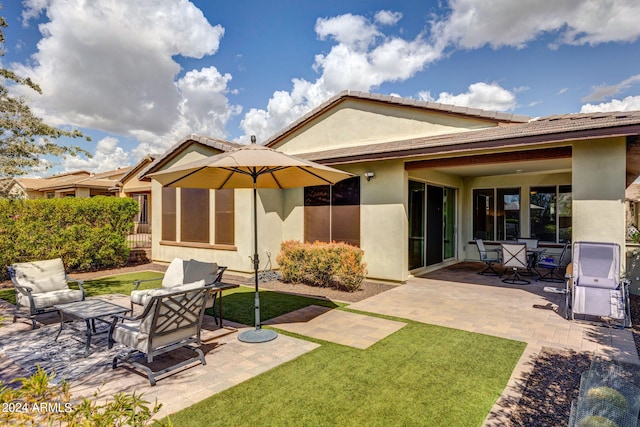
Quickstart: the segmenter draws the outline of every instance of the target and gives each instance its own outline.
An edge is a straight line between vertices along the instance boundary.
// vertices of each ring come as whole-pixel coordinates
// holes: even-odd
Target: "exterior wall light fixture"
[[[375,176],[375,173],[373,172],[365,172],[364,175],[368,182],[369,181]]]

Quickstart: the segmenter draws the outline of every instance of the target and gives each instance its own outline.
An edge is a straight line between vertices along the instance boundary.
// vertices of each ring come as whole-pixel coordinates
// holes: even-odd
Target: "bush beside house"
[[[297,241],[286,241],[281,244],[281,251],[277,258],[284,283],[305,283],[311,285],[323,287],[339,287],[351,292],[359,289],[367,273],[366,264],[362,262],[363,251],[359,248],[343,243],[304,243]]]
[[[126,264],[130,250],[126,240],[133,226],[133,219],[138,211],[138,205],[134,199],[97,196],[85,199],[75,198],[25,200],[0,200],[0,267],[4,275],[6,267],[12,263],[61,257],[68,270],[81,271],[118,267]]]

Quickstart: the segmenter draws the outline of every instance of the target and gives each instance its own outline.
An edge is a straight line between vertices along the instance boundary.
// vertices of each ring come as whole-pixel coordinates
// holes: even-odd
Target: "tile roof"
[[[146,174],[156,170],[168,161],[172,157],[184,147],[187,142],[192,141],[225,152],[241,146],[242,144],[215,138],[193,134],[185,137],[175,144],[165,152],[157,157],[137,175],[138,179],[144,179]]]
[[[375,94],[367,92],[345,90],[332,97],[268,139],[264,145],[272,146],[281,138],[299,126],[326,110],[347,99],[354,99],[378,102],[394,105],[417,108],[445,113],[468,116],[469,117],[486,119],[499,122],[508,123],[522,123],[531,120],[529,116],[480,109],[432,102],[394,96]]]
[[[58,189],[63,188],[80,187],[103,188],[108,189],[114,185],[120,177],[129,171],[132,167],[124,167],[113,170],[92,174],[86,171],[80,171],[68,172],[43,178],[16,178],[15,181],[27,190],[36,191],[41,191]]]
[[[368,160],[378,160],[434,154],[469,149],[508,147],[533,143],[550,143],[597,137],[640,135],[640,111],[621,112],[555,115],[533,119],[525,123],[502,124],[498,126],[489,128],[442,135],[358,146],[301,154],[299,156],[309,160],[333,164],[354,162]]]

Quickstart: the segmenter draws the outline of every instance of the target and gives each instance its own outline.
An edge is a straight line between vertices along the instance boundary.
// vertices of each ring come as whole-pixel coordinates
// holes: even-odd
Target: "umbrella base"
[[[277,337],[277,333],[275,331],[267,329],[251,329],[253,330],[242,331],[238,336],[238,340],[242,342],[251,343],[258,343],[267,342],[273,340]]]

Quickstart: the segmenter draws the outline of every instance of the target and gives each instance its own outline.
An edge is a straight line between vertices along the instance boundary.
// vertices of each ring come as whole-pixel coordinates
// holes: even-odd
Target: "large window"
[[[492,188],[490,189],[473,189],[473,239],[496,240],[513,240],[520,236],[520,188]]]
[[[176,241],[176,188],[168,187],[162,187],[162,240],[171,241]]]
[[[333,241],[344,242],[356,246],[360,246],[360,177],[353,177],[339,182],[332,186],[320,186],[304,187],[304,235],[305,241],[314,242],[314,241],[329,242]]]
[[[210,190],[204,189],[180,188],[180,222],[177,221],[177,188],[163,187],[162,192],[162,241],[175,242],[211,243],[210,228],[210,221],[215,221],[215,244],[224,245],[234,245],[234,189],[214,191],[215,203],[215,211],[210,210]]]
[[[530,205],[531,237],[536,238],[542,241],[557,242],[563,243],[571,241],[572,203],[571,185],[561,185],[559,186],[543,186],[530,188]]]
[[[234,245],[234,189],[226,189],[224,190],[215,190],[215,243],[217,244]]]
[[[181,188],[181,220],[180,235],[181,241],[188,242],[209,243],[209,189]]]

